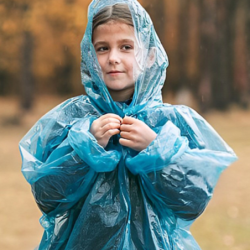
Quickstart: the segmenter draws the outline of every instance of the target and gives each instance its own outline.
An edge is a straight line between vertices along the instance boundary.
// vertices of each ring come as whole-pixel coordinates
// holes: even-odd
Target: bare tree
[[[183,88],[188,88],[189,82],[188,83],[187,66],[188,61],[187,57],[188,53],[187,52],[189,48],[188,47],[188,40],[189,28],[190,30],[188,19],[189,21],[189,14],[188,9],[189,11],[190,1],[188,0],[184,0],[186,1],[180,1],[179,24],[179,31],[180,29],[179,36],[179,48],[178,52],[179,66],[179,82],[178,86],[176,86],[178,89]]]
[[[34,92],[34,80],[32,70],[32,60],[33,42],[33,38],[30,32],[29,31],[25,31],[23,35],[23,46],[21,50],[22,56],[21,70],[20,87],[20,94],[21,108],[24,110],[28,110],[32,108]]]
[[[201,40],[200,49],[200,83],[198,93],[199,91],[199,101],[202,111],[207,111],[211,107],[212,103],[212,87],[214,67],[213,63],[215,59],[215,53],[216,31],[216,4],[215,0],[205,0],[200,2],[200,10],[202,18],[200,24],[200,42]]]
[[[249,79],[250,81],[249,74],[249,69],[250,61],[249,52],[250,48],[249,41],[250,43],[249,36],[249,31],[247,27],[249,20],[249,10],[250,6],[249,1],[245,0],[237,2],[235,17],[235,26],[234,30],[235,36],[233,52],[234,51],[234,92],[234,99],[239,103],[241,107],[246,108],[248,107],[249,99]]]
[[[23,33],[23,44],[21,48],[21,64],[20,71],[21,69],[20,80],[20,100],[21,108],[26,111],[32,108],[34,93],[34,80],[32,68],[33,50],[33,37],[30,31],[28,30],[24,30]],[[30,7],[28,5],[24,5],[22,6],[23,10],[23,14],[25,15]]]
[[[232,0],[225,1],[221,1],[217,0],[216,4],[217,14],[216,25],[217,29],[216,36],[216,53],[213,64],[214,64],[214,72],[213,83],[212,88],[213,106],[220,109],[226,109],[230,103],[232,98],[233,88],[233,63],[233,49],[232,51],[233,46],[232,21],[233,19],[236,1]]]

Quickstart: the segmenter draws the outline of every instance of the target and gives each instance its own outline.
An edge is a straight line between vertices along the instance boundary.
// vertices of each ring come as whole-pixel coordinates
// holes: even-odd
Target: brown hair
[[[120,21],[125,23],[131,26],[135,26],[133,24],[133,20],[128,5],[124,4],[114,4],[116,5],[108,6],[107,6],[101,10],[94,16],[93,21],[93,26],[92,30],[94,31],[94,29],[98,26],[102,24],[104,24],[112,20],[115,21]]]

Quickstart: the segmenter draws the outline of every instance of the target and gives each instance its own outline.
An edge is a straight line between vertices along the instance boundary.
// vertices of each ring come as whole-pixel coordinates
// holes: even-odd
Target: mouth
[[[125,72],[121,71],[113,70],[115,71],[111,71],[107,73],[108,75],[112,76],[116,76],[121,74]]]
[[[122,71],[112,71],[108,72],[108,74],[111,74],[122,73]]]

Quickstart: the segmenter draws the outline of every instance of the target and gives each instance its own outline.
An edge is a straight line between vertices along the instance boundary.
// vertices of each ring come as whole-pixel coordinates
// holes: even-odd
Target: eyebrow
[[[126,43],[126,42],[130,43],[134,43],[134,40],[130,39],[122,39],[117,42],[119,43]],[[93,43],[94,47],[95,47],[99,45],[106,44],[108,43],[105,41],[97,41],[94,45]]]

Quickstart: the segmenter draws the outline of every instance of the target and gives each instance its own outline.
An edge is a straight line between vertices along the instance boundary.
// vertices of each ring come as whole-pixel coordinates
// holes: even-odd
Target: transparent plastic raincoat
[[[188,229],[195,219],[203,212],[209,201],[221,172],[231,163],[236,160],[235,154],[206,121],[193,110],[185,106],[173,106],[162,102],[161,90],[164,83],[168,61],[167,56],[156,34],[151,21],[145,10],[134,0],[94,0],[89,7],[87,28],[81,44],[82,57],[81,70],[82,79],[87,95],[70,99],[56,107],[39,120],[20,142],[20,149],[23,161],[22,168],[23,175],[31,185],[33,194],[43,215],[40,221],[45,230],[39,249],[68,250],[105,250],[110,249],[137,250],[172,249],[179,250],[200,249]],[[92,43],[92,20],[94,15],[105,6],[123,2],[129,6],[133,19],[138,48],[136,58],[141,71],[136,80],[134,96],[130,104],[114,102],[105,85]],[[131,116],[144,122],[157,133],[156,139],[144,150],[137,152],[119,145],[119,135],[113,136],[105,149],[99,145],[89,130],[93,121],[105,113],[115,113],[122,117]]]

